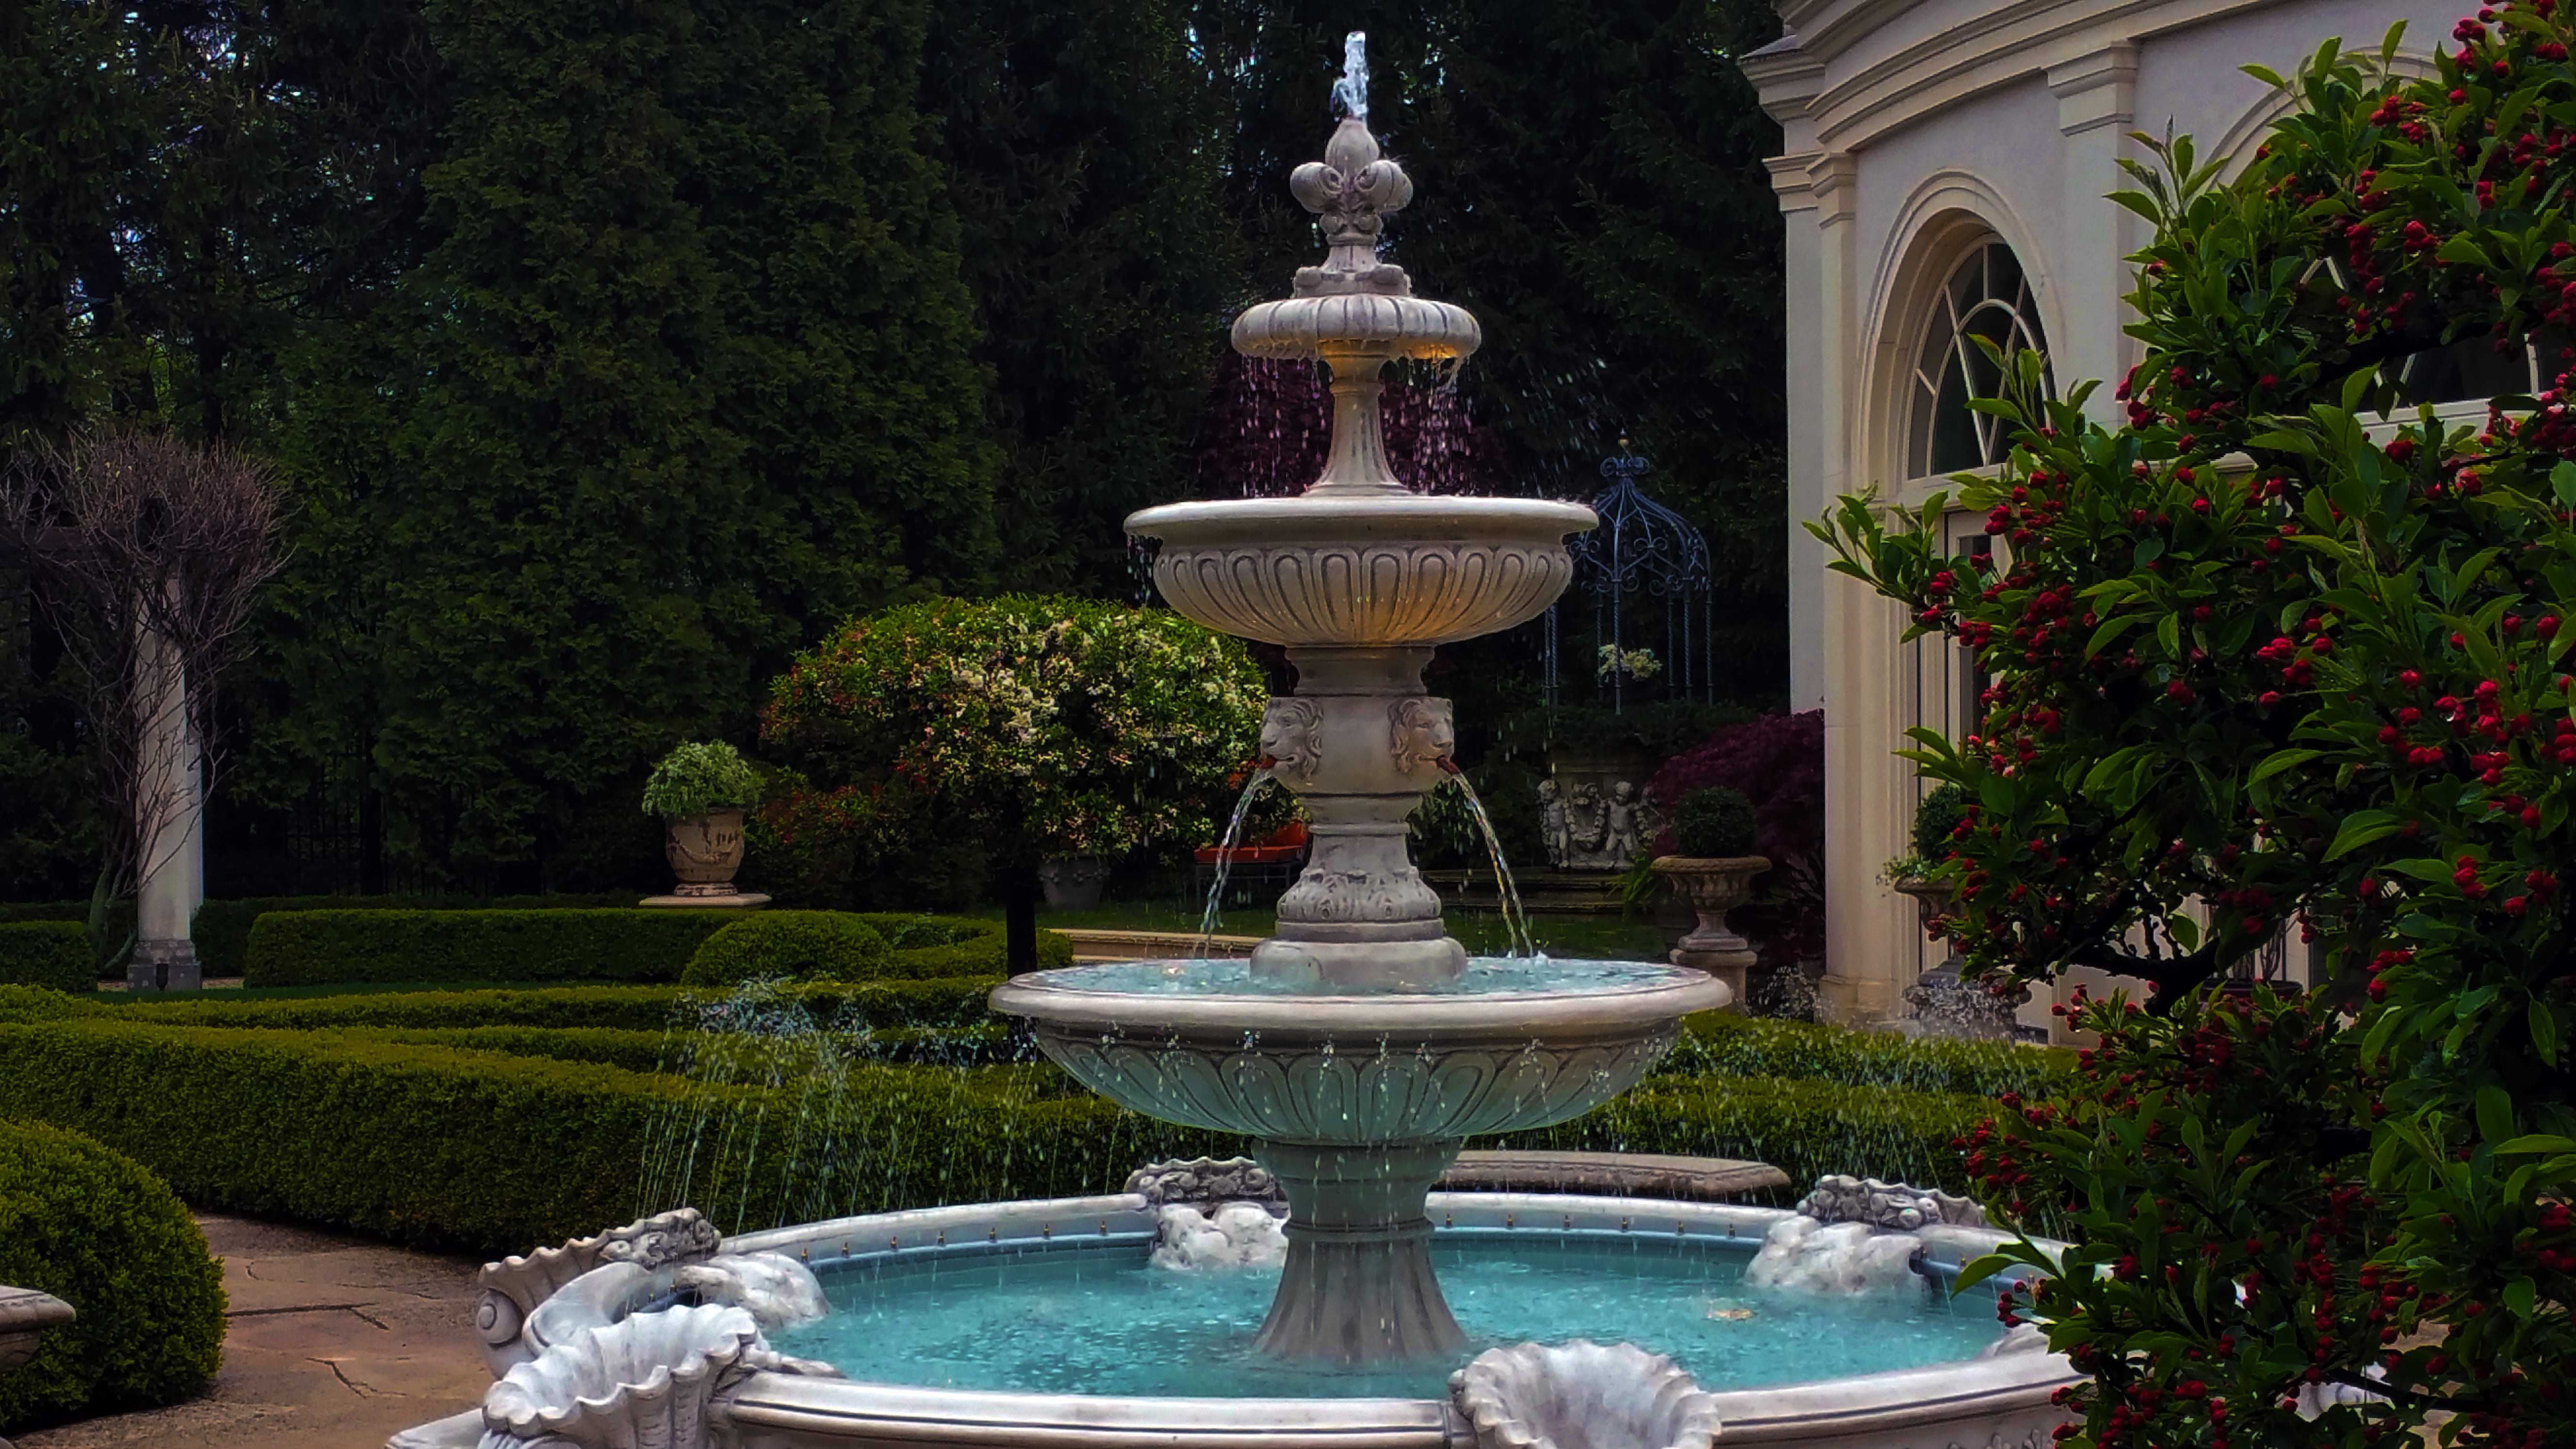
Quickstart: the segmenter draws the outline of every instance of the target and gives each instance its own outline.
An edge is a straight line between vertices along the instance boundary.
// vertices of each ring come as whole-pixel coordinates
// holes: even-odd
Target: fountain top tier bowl
[[[1187,502],[1144,510],[1128,519],[1129,532],[1159,540],[1156,581],[1171,606],[1219,631],[1295,648],[1423,648],[1507,629],[1539,615],[1571,578],[1565,536],[1594,527],[1595,515],[1579,504],[1533,499],[1426,497],[1413,494],[1394,476],[1383,447],[1380,396],[1384,365],[1404,359],[1457,364],[1478,348],[1482,336],[1473,315],[1456,305],[1415,296],[1405,271],[1376,257],[1384,217],[1409,202],[1413,186],[1356,115],[1339,123],[1322,159],[1297,168],[1290,189],[1317,218],[1330,248],[1324,265],[1300,269],[1292,298],[1255,305],[1234,322],[1233,344],[1248,356],[1323,360],[1331,368],[1332,443],[1325,471],[1299,498]]]

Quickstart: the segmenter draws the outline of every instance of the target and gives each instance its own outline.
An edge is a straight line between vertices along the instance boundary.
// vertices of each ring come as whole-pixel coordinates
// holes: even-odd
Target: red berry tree
[[[2074,398],[2042,400],[2037,358],[2003,359],[2014,396],[1977,403],[2015,422],[2020,446],[1998,476],[1958,480],[2007,561],[1942,557],[1935,534],[1853,498],[1821,529],[1848,572],[1907,604],[1915,631],[1963,639],[1992,679],[1976,731],[1957,742],[1918,732],[1915,759],[1975,798],[1943,865],[1957,892],[1947,920],[1975,969],[2022,979],[2093,965],[2151,982],[2149,1000],[2079,1006],[2079,1023],[2103,1034],[2085,1091],[2062,1103],[2016,1104],[1964,1146],[1996,1207],[2072,1233],[2063,1258],[2026,1243],[1985,1269],[2026,1271],[2003,1313],[2034,1318],[2088,1372],[2067,1442],[2125,1449],[2397,1443],[2439,1409],[2463,1445],[2574,1444],[2576,1123],[2565,1051],[2576,1032],[2576,926],[2563,882],[2576,877],[2576,685],[2565,662],[2576,593],[2576,376],[2495,400],[2481,426],[2397,406],[2400,361],[2467,342],[2517,361],[2576,320],[2576,252],[2566,194],[2576,175],[2576,27],[2547,0],[2463,20],[2433,80],[2402,79],[2392,59],[2325,50],[2282,84],[2302,102],[2234,182],[2174,140],[2121,199],[2156,225],[2133,298],[2148,356],[2119,389],[2127,426],[2095,426]],[[2207,984],[2290,921],[2336,973],[2320,1000],[2222,999]]]

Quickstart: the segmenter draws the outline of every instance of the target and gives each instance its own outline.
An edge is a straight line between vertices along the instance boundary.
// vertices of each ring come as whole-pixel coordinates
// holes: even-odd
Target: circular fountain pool
[[[1403,1366],[1317,1369],[1266,1357],[1252,1347],[1277,1285],[1278,1269],[1155,1267],[1138,1236],[1066,1238],[1041,1247],[947,1259],[853,1262],[818,1273],[834,1310],[829,1318],[772,1336],[782,1352],[829,1361],[853,1379],[940,1389],[1202,1398],[1442,1398],[1449,1373],[1481,1351],[1527,1341],[1626,1341],[1672,1358],[1705,1389],[1748,1388],[1907,1369],[1977,1356],[1999,1333],[1991,1312],[1978,1302],[1956,1307],[1932,1279],[1922,1293],[1835,1302],[1749,1287],[1742,1280],[1752,1241],[1594,1232],[1453,1229],[1436,1235],[1432,1252],[1450,1306],[1471,1342],[1455,1357]]]

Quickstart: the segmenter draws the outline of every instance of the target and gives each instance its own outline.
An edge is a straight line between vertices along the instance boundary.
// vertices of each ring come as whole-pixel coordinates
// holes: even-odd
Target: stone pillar
[[[2128,258],[2145,243],[2143,218],[2106,198],[2110,193],[2135,185],[2118,164],[2132,150],[2138,53],[2134,44],[2118,43],[2047,69],[2047,84],[2057,100],[2064,145],[2063,236],[2057,260],[2061,268],[2060,309],[2065,335],[2049,337],[2053,373],[2061,394],[2084,379],[2102,382],[2087,407],[2097,421],[2116,427],[2122,419],[2113,391],[2143,346],[2122,331],[2131,311],[2122,298],[2134,285]]]
[[[197,990],[202,973],[191,939],[192,920],[203,894],[202,792],[200,749],[190,724],[186,704],[187,682],[172,645],[148,636],[141,652],[137,707],[145,720],[135,805],[139,838],[136,887],[136,941],[127,979],[131,990]]]

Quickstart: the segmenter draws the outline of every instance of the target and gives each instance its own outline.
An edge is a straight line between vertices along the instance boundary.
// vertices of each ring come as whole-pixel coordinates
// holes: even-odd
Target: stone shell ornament
[[[1526,1344],[1485,1352],[1451,1377],[1452,1398],[1473,1426],[1479,1449],[1706,1449],[1721,1430],[1716,1401],[1669,1359],[1626,1343],[1605,1346],[1579,1339],[1556,1345]]]

